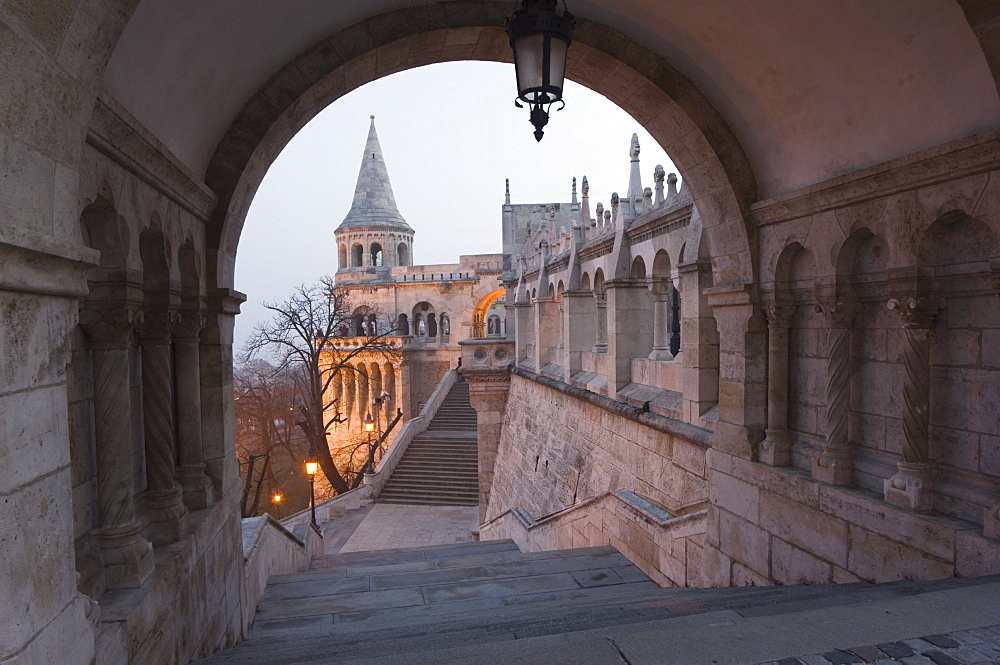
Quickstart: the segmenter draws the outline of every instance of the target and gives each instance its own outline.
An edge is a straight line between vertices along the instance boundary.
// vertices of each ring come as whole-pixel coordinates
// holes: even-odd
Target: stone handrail
[[[522,508],[511,508],[490,519],[480,526],[480,540],[513,539],[523,551],[534,551],[605,545],[612,545],[661,586],[701,586],[701,572],[688,564],[700,561],[700,557],[688,552],[692,547],[700,552],[706,529],[707,509],[703,508],[704,502],[686,507],[684,515],[677,516],[630,490],[623,490],[602,494],[535,520]],[[651,540],[652,548],[642,548],[642,540]]]
[[[459,377],[457,371],[453,369],[446,372],[431,395],[427,400],[420,414],[404,423],[392,444],[378,463],[374,473],[365,474],[363,488],[367,491],[365,498],[376,498],[381,492],[412,439],[425,431],[436,414],[438,409]]]
[[[264,590],[271,575],[308,571],[312,557],[323,554],[323,539],[319,531],[306,524],[298,525],[293,532],[266,513],[258,517],[242,519],[242,545],[244,564],[244,583],[241,587],[242,623],[244,634],[248,632]]]

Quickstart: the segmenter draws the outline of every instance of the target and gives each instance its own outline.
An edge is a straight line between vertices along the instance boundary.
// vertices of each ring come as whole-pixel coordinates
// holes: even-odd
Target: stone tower
[[[338,249],[338,271],[412,265],[413,230],[403,218],[397,208],[372,115],[370,128],[362,160],[351,209],[335,232]]]

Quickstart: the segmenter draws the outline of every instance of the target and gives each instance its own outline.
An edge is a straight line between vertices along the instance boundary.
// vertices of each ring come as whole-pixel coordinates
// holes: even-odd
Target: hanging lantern
[[[527,104],[530,110],[530,120],[535,128],[534,136],[539,142],[543,135],[542,128],[547,124],[551,105],[557,102],[563,104],[556,110],[561,110],[565,105],[562,96],[567,53],[575,20],[565,7],[561,13],[557,10],[557,0],[517,0],[514,12],[507,22],[506,29],[514,55],[518,94],[515,104],[518,108],[524,108],[520,102]]]

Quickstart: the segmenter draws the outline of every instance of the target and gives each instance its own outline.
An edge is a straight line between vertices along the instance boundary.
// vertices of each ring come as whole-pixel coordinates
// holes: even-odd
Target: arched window
[[[405,313],[401,313],[398,317],[397,324],[397,334],[401,336],[405,336],[410,335],[409,324],[407,315]]]
[[[450,320],[447,314],[442,313],[440,317],[441,337],[450,337]]]
[[[491,314],[488,319],[487,324],[487,335],[491,337],[498,337],[502,335],[501,324],[501,320],[499,316],[495,314]]]
[[[427,314],[427,333],[429,337],[433,338],[437,337],[437,322],[436,317],[434,313]]]
[[[363,259],[364,249],[361,244],[355,244],[352,248],[352,267],[361,267],[363,264]]]
[[[370,251],[370,265],[375,266],[383,266],[383,250],[381,244],[376,242],[371,244]]]
[[[411,265],[409,253],[409,249],[405,243],[400,243],[397,248],[398,265],[403,266],[407,266]]]
[[[346,245],[340,243],[338,250],[338,268],[343,269],[348,267],[347,258],[347,250]]]

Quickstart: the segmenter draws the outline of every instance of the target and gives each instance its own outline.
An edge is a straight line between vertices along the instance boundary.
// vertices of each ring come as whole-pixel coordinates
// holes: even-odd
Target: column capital
[[[850,326],[857,315],[860,311],[860,306],[857,302],[831,299],[817,301],[814,307],[815,311],[822,314],[831,327],[840,328],[845,328]]]
[[[95,348],[126,348],[130,346],[135,329],[143,324],[144,314],[141,310],[129,307],[116,307],[104,309],[83,309],[80,314],[80,322],[90,337],[92,343]]]
[[[201,310],[181,310],[174,327],[174,335],[175,339],[189,341],[198,341],[200,332],[205,326],[207,322],[207,317]]]
[[[763,311],[768,323],[769,327],[776,328],[785,328],[789,327],[795,312],[796,307],[794,303],[778,302],[770,302],[764,304]]]
[[[937,314],[944,306],[944,300],[940,298],[916,296],[889,299],[886,306],[891,310],[895,310],[900,314],[904,328],[932,328]]]
[[[174,328],[180,319],[180,313],[175,310],[163,310],[149,311],[145,312],[143,323],[139,328],[140,336],[144,341],[157,342],[169,342]]]

